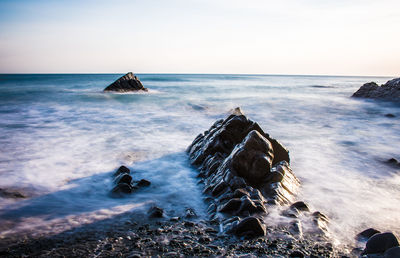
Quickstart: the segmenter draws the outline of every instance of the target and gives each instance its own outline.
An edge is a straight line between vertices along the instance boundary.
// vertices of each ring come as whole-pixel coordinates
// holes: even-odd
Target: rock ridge
[[[289,152],[281,143],[264,132],[257,123],[247,118],[238,108],[234,113],[225,119],[216,121],[207,131],[197,136],[187,150],[191,163],[199,169],[199,176],[204,184],[204,193],[210,196],[207,198],[209,205],[208,210],[212,219],[220,222],[224,230],[239,236],[252,237],[265,235],[265,227],[262,217],[268,214],[267,205],[287,205],[293,202],[300,183],[290,167]]]

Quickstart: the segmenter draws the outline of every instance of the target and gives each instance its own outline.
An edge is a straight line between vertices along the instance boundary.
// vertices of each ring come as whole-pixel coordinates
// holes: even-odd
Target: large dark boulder
[[[399,246],[399,244],[398,240],[394,234],[390,232],[384,232],[386,233],[381,233],[375,234],[367,241],[365,251],[364,249],[364,254],[370,254],[383,253],[387,250],[391,248]]]
[[[400,78],[396,78],[391,80],[380,86],[374,82],[371,82],[367,83],[360,87],[360,89],[353,94],[352,97],[359,97],[366,98],[381,99],[393,101],[400,101]]]
[[[196,137],[187,150],[191,163],[199,168],[199,176],[205,184],[204,193],[210,195],[208,209],[213,220],[215,219],[226,225],[225,230],[235,233],[238,222],[228,222],[232,218],[238,218],[242,227],[248,223],[262,224],[262,220],[255,221],[254,218],[261,218],[268,214],[267,205],[284,204],[292,203],[300,183],[290,168],[290,162],[288,150],[262,130],[259,125],[246,117],[239,109],[235,109],[233,113],[224,120],[218,120],[208,130]],[[261,235],[260,230],[254,236]],[[248,220],[245,218],[253,218]]]
[[[138,77],[136,76],[131,72],[129,72],[114,82],[104,89],[105,92],[109,91],[122,92],[143,91],[148,91],[148,89],[143,87],[143,86]]]

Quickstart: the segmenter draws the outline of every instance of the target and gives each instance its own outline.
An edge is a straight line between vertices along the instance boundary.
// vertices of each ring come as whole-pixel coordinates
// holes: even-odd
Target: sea
[[[388,165],[386,161],[391,158],[400,159],[400,105],[384,101],[350,98],[363,83],[374,81],[381,85],[392,77],[365,77],[274,75],[184,74],[137,74],[148,92],[140,93],[103,93],[103,89],[123,74],[1,74],[0,79],[0,188],[20,192],[28,198],[8,198],[0,195],[0,238],[22,234],[52,234],[111,218],[137,210],[145,210],[154,204],[164,209],[167,217],[181,216],[187,208],[194,209],[200,218],[207,218],[206,206],[195,168],[190,165],[185,150],[198,134],[206,130],[218,119],[225,118],[233,108],[240,107],[249,118],[258,122],[263,129],[289,149],[292,169],[302,183],[297,198],[308,203],[312,210],[318,210],[330,218],[329,229],[338,242],[347,243],[359,232],[370,227],[385,231],[400,233],[400,167]],[[147,179],[152,185],[123,198],[112,198],[109,194],[113,186],[112,174],[121,164],[131,168],[134,180]]]

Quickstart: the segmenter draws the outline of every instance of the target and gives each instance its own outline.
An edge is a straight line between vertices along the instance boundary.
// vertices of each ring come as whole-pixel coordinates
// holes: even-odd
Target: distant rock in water
[[[17,190],[10,189],[6,189],[0,188],[0,197],[7,198],[26,198],[27,196],[19,191]]]
[[[105,92],[109,91],[122,92],[143,91],[148,91],[148,89],[143,87],[143,86],[138,77],[136,76],[131,72],[129,72],[114,82],[104,89]]]
[[[353,97],[370,98],[377,99],[381,99],[393,101],[400,101],[400,78],[396,78],[391,80],[380,86],[374,82],[371,82],[367,83],[360,87],[360,89],[351,96]]]
[[[288,150],[277,141],[264,132],[259,125],[246,117],[239,109],[235,109],[229,117],[224,120],[219,120],[212,125],[210,129],[197,136],[187,150],[191,163],[199,167],[200,171],[199,176],[203,178],[205,185],[204,193],[212,195],[208,210],[213,219],[220,221],[227,232],[231,232],[239,236],[255,237],[265,234],[262,217],[268,214],[267,205],[279,204],[280,205],[292,203],[300,183],[292,171],[289,165],[290,160]]]

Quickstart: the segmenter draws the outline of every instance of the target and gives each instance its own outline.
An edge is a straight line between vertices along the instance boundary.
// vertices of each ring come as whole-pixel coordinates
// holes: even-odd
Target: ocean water
[[[363,83],[373,81],[383,83],[392,78],[376,77],[293,76],[273,75],[215,75],[139,74],[140,79],[149,92],[124,94],[102,93],[103,89],[121,75],[117,74],[83,74],[55,75],[0,75],[0,188],[18,190],[31,197],[26,199],[0,198],[0,237],[27,232],[57,232],[136,210],[145,210],[154,204],[164,208],[168,216],[181,216],[188,207],[195,209],[200,217],[206,217],[201,186],[197,185],[196,170],[189,165],[185,149],[199,133],[207,129],[216,119],[225,118],[230,109],[240,106],[248,117],[258,122],[264,130],[284,144],[290,151],[292,169],[302,182],[298,198],[307,202],[313,210],[320,210],[331,218],[330,230],[340,242],[350,241],[356,233],[371,226],[381,230],[390,230],[400,233],[400,169],[386,165],[384,161],[392,157],[400,160],[400,106],[389,102],[349,98]],[[132,169],[134,179],[146,178],[152,182],[151,186],[122,199],[111,198],[108,194],[112,186],[111,173],[123,163]],[[395,114],[395,118],[385,117],[387,113]]]

